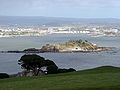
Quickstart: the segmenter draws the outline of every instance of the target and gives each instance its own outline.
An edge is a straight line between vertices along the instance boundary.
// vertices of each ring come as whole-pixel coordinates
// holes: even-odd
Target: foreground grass
[[[83,89],[82,90],[86,89],[93,90],[93,88],[99,90],[103,89],[106,90],[120,90],[120,68],[108,66],[103,66],[105,67],[101,67],[93,69],[81,71],[74,72],[68,73],[58,74],[42,76],[43,77],[37,76],[39,77],[27,77],[19,78],[1,79],[0,82],[0,90],[79,90]]]

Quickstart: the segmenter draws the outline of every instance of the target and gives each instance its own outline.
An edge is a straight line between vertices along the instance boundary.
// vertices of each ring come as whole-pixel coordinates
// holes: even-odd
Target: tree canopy
[[[38,72],[43,70],[40,68],[44,67],[47,67],[51,65],[55,65],[55,63],[53,61],[49,60],[44,60],[46,59],[38,55],[34,54],[30,55],[23,55],[20,60],[18,60],[19,63],[17,64],[21,65],[21,68],[28,70],[32,70],[34,74],[34,76],[36,76],[40,73]]]

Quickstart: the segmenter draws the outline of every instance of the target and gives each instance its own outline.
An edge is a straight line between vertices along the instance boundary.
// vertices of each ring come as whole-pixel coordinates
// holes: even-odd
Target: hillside
[[[26,16],[0,16],[0,25],[17,25],[15,24],[20,25],[24,25],[22,26],[27,25],[42,25],[44,24],[50,26],[48,25],[53,26],[60,26],[62,24],[71,24],[75,23],[77,24],[81,23],[88,24],[120,24],[120,20],[115,18],[72,18],[56,17],[51,17],[35,16],[30,16],[32,17]]]
[[[120,68],[109,66],[102,66],[104,67],[100,67],[93,69],[86,70],[74,72],[68,73],[58,74],[42,76],[43,77],[32,77],[16,78],[6,79],[0,80],[0,90],[80,90],[80,88],[84,88],[84,90],[90,88],[100,88],[104,90],[109,90],[109,88],[111,88],[115,90],[120,90]]]

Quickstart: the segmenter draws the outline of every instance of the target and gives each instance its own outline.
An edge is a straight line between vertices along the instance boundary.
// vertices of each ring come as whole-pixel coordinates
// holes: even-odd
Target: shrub
[[[68,69],[58,69],[58,73],[64,73],[68,72]]]
[[[66,71],[70,72],[77,71],[75,69],[71,68],[70,68]]]
[[[58,69],[58,73],[63,73],[76,71],[75,69],[71,68],[67,69]]]
[[[58,71],[58,67],[55,65],[51,65],[47,67],[47,74],[56,74]]]
[[[5,73],[0,73],[0,79],[9,78],[9,75]]]

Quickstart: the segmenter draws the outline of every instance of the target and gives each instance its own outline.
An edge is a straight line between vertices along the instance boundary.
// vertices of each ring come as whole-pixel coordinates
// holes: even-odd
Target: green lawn
[[[5,79],[1,79],[0,82],[0,90],[87,90],[95,90],[93,89],[102,90],[120,90],[120,68],[108,66],[104,66],[102,67],[81,71],[74,72],[68,73],[58,74],[42,76],[32,77],[15,78]]]

